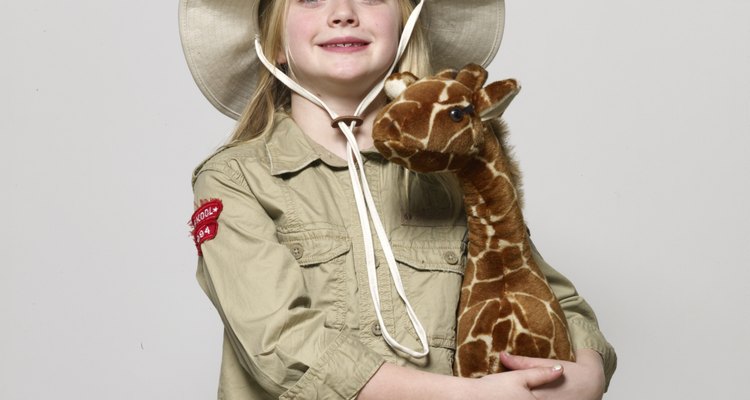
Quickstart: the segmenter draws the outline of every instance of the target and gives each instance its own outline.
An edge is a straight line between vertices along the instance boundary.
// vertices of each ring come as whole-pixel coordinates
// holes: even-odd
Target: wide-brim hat
[[[179,11],[180,37],[189,68],[199,88],[212,104],[223,113],[236,120],[254,93],[256,76],[260,63],[254,49],[254,38],[259,32],[258,16],[259,0],[180,0]],[[503,35],[505,15],[504,0],[426,0],[419,18],[426,31],[430,50],[432,69],[437,70],[445,68],[459,68],[471,62],[487,67],[496,54]]]

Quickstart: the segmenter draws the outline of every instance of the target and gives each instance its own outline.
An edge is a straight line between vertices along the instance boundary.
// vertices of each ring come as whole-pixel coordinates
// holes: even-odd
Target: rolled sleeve
[[[232,347],[243,369],[270,395],[286,399],[301,398],[333,399],[354,397],[384,361],[381,357],[358,340],[357,336],[344,327],[339,329],[326,326],[325,312],[310,307],[310,298],[306,290],[301,268],[286,246],[278,242],[274,223],[268,212],[255,197],[240,173],[226,163],[205,164],[193,183],[196,204],[218,198],[224,206],[219,216],[216,236],[201,245],[202,254],[199,258],[197,276],[199,283],[219,312]]]
[[[546,262],[532,243],[532,254],[540,268],[545,275],[565,314],[572,343],[574,349],[590,349],[599,353],[603,360],[606,383],[605,391],[608,387],[617,365],[617,357],[613,346],[606,340],[599,327],[595,313],[585,299],[579,295],[573,284],[564,276]]]

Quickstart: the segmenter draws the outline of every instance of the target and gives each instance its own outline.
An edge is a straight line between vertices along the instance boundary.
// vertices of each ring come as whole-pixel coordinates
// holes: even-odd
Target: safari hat
[[[258,12],[260,0],[180,0],[179,11],[179,22],[182,45],[189,68],[200,90],[217,109],[233,119],[237,119],[253,94],[256,83],[256,73],[261,65],[254,49],[255,34],[259,34]],[[423,10],[419,18],[426,31],[433,69],[457,68],[471,62],[487,67],[496,54],[502,38],[504,26],[504,0],[424,0]]]

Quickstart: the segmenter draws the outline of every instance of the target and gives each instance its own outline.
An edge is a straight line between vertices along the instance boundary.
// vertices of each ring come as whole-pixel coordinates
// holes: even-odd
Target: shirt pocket
[[[463,205],[462,194],[456,185],[455,178],[449,176],[433,174],[417,174],[412,177],[409,183],[410,187],[406,210],[402,210],[401,221],[401,226],[420,227],[430,227],[443,228],[448,226],[465,225],[465,211]]]
[[[461,243],[460,235],[451,239],[446,238],[426,241],[412,240],[394,242],[392,246],[399,268],[407,297],[427,333],[430,346],[455,349],[456,314],[465,265],[461,256]],[[416,338],[416,334],[404,311],[399,319],[399,326],[404,327]]]
[[[286,246],[299,265],[303,278],[308,297],[304,306],[324,312],[326,316],[326,326],[342,329],[345,323],[346,303],[345,267],[347,254],[352,246],[344,228],[326,224],[327,226],[308,229],[277,229],[277,237],[280,243]]]

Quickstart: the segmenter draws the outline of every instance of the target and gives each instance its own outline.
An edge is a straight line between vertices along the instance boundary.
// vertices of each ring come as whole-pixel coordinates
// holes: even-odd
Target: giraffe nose
[[[381,120],[373,127],[372,134],[374,140],[383,142],[388,141],[397,141],[401,138],[401,133],[394,122],[393,120],[383,121]]]

